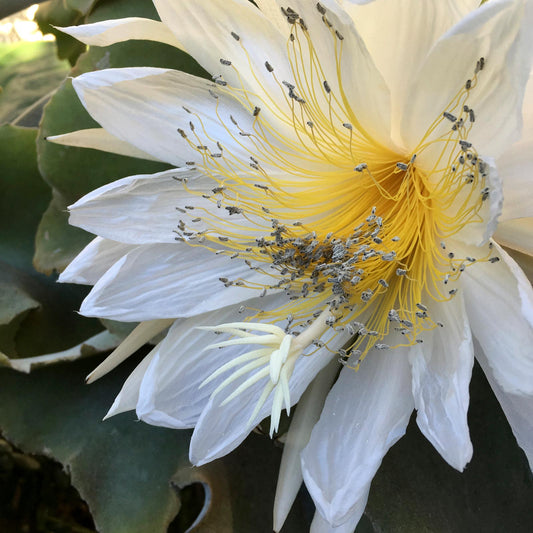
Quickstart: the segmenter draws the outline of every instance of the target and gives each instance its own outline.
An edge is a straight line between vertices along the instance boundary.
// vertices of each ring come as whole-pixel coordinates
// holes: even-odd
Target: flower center
[[[251,370],[264,366],[227,398],[226,402],[256,381],[271,375],[263,396],[276,389],[274,401],[280,410],[283,398],[288,409],[288,398],[281,372],[290,376],[297,356],[319,350],[340,332],[347,332],[352,340],[339,352],[344,360],[351,356],[351,366],[357,369],[369,350],[390,348],[382,340],[393,331],[404,336],[394,345],[408,345],[421,342],[420,333],[441,325],[430,317],[428,300],[447,301],[458,291],[453,285],[466,267],[478,260],[490,260],[490,248],[484,258],[457,257],[446,242],[469,226],[483,226],[490,193],[488,167],[468,140],[476,115],[467,102],[486,60],[478,60],[472,79],[467,81],[410,153],[397,153],[362,126],[345,95],[341,66],[344,38],[329,20],[326,10],[318,3],[316,12],[330,35],[333,57],[320,57],[304,21],[290,8],[282,10],[291,28],[287,46],[291,80],[278,79],[275,65],[263,64],[273,83],[257,94],[245,88],[229,85],[220,74],[210,89],[218,124],[234,141],[233,151],[211,136],[199,114],[190,111],[189,127],[177,131],[200,156],[189,164],[214,180],[212,194],[195,192],[194,185],[182,184],[199,202],[183,210],[177,238],[244,261],[251,269],[267,275],[272,282],[258,286],[245,279],[231,280],[221,276],[224,286],[243,285],[259,290],[262,297],[268,292],[285,291],[286,303],[273,310],[261,310],[249,319],[260,318],[263,324],[249,324],[248,331],[274,327],[269,335],[251,335],[241,323],[218,326],[214,329],[237,337],[211,347],[248,343],[271,344],[223,366],[214,377],[240,364],[245,365],[224,381],[217,392]],[[322,61],[334,60],[337,79],[326,79]],[[228,58],[221,58],[221,66],[244,79]],[[244,115],[230,112],[236,99],[249,114]],[[250,58],[250,74],[257,83],[261,81]],[[285,332],[267,323],[286,322]],[[246,44],[238,35],[232,34],[246,54]]]

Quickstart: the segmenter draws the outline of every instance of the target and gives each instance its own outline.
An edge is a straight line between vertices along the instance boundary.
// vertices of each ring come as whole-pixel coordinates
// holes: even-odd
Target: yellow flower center
[[[243,88],[228,85],[220,75],[216,77],[211,91],[219,124],[251,156],[245,161],[209,135],[200,117],[192,112],[189,127],[178,132],[199,154],[198,161],[189,162],[214,180],[213,195],[206,195],[216,208],[191,211],[192,223],[180,222],[180,235],[192,245],[201,245],[240,260],[272,277],[272,284],[255,287],[245,280],[220,279],[226,286],[236,284],[257,288],[263,296],[270,289],[286,291],[287,303],[273,311],[257,313],[264,322],[288,320],[287,330],[297,334],[311,323],[326,307],[332,311],[328,325],[339,331],[345,329],[357,337],[343,354],[357,353],[361,360],[372,347],[387,348],[381,341],[394,328],[405,336],[405,345],[420,341],[418,334],[437,325],[428,314],[427,298],[445,302],[456,293],[453,283],[475,258],[456,257],[445,242],[469,224],[482,223],[481,209],[490,192],[486,183],[487,167],[467,139],[476,117],[467,100],[486,61],[480,58],[473,75],[429,127],[426,134],[409,154],[396,153],[373,137],[361,126],[344,93],[340,68],[344,38],[329,21],[321,5],[317,9],[333,40],[338,75],[334,84],[327,79],[305,23],[291,8],[284,11],[291,27],[287,50],[293,79],[279,80],[274,65],[263,65],[280,92],[261,97]],[[229,96],[250,111],[251,120],[247,128],[231,115],[226,117],[220,101]],[[239,74],[229,59],[221,58],[221,65]],[[237,221],[216,215],[221,211],[239,216]],[[259,82],[256,67],[250,60],[250,74]],[[237,34],[232,35],[246,52],[245,44]],[[195,231],[194,223],[203,222],[203,230]]]

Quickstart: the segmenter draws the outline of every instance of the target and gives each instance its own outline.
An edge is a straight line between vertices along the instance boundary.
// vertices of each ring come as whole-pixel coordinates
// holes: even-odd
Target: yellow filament
[[[193,246],[200,246],[246,261],[250,267],[271,277],[272,283],[266,287],[243,280],[222,280],[227,284],[237,284],[260,290],[284,290],[288,296],[287,303],[271,311],[259,311],[252,317],[275,323],[292,316],[288,328],[295,332],[311,324],[318,313],[329,307],[334,311],[333,330],[354,330],[354,340],[348,350],[360,354],[358,366],[369,350],[396,328],[403,334],[407,345],[417,342],[421,333],[437,326],[426,311],[422,300],[446,301],[455,295],[451,285],[471,261],[453,256],[441,243],[460,232],[467,224],[483,223],[482,207],[487,195],[485,165],[467,140],[475,119],[468,105],[469,93],[477,86],[477,73],[461,88],[410,153],[396,153],[371,137],[358,120],[343,89],[341,66],[343,42],[332,26],[328,26],[334,43],[336,78],[330,87],[319,55],[306,28],[295,21],[292,26],[286,50],[293,80],[278,80],[275,70],[271,74],[282,96],[269,94],[249,57],[249,73],[264,92],[260,95],[248,91],[236,67],[230,66],[241,81],[242,87],[218,86],[215,113],[219,123],[237,148],[250,154],[249,162],[216,141],[197,113],[190,113],[195,125],[181,135],[200,156],[194,164],[213,180],[214,192],[207,198],[209,206],[194,209],[204,228],[197,232],[192,224],[184,224],[181,234]],[[229,98],[240,103],[254,117],[248,132],[233,118],[226,117],[223,101]],[[233,208],[236,218],[216,216]],[[420,167],[416,162],[432,160],[431,168]],[[346,252],[335,261],[338,246]],[[353,323],[364,317],[364,328]],[[201,195],[184,184],[191,195]],[[319,255],[304,250],[313,246]],[[390,310],[396,313],[391,321]]]

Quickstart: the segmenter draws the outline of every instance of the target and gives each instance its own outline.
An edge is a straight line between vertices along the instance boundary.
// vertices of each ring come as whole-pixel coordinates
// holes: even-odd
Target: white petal
[[[70,224],[115,241],[133,244],[160,243],[175,243],[177,236],[175,232],[181,215],[175,208],[188,204],[187,200],[197,203],[193,194],[187,192],[177,178],[194,180],[200,176],[199,172],[185,169],[173,169],[151,175],[139,175],[127,177],[113,182],[91,192],[69,207],[70,213]],[[212,179],[204,178],[199,189],[200,192],[209,192],[213,185]],[[198,189],[194,183],[191,188]]]
[[[340,367],[337,361],[333,361],[321,371],[302,396],[292,419],[284,446],[279,472],[275,498],[273,524],[276,532],[281,529],[291,508],[303,480],[300,459],[300,453],[308,442],[314,425],[318,420],[328,392]]]
[[[331,86],[332,94],[344,102],[350,109],[345,121],[350,122],[357,120],[368,134],[382,144],[390,145],[390,130],[391,118],[389,89],[367,49],[352,20],[336,1],[325,0],[320,3],[326,10],[326,17],[343,38],[341,47],[338,39],[328,26],[324,23],[315,3],[304,0],[293,0],[290,6],[303,17],[308,28],[310,38],[325,78]],[[285,7],[287,2],[279,0],[278,5]],[[308,61],[304,55],[304,66],[308,69]],[[323,80],[316,80],[316,85],[322,84]],[[339,48],[343,49],[341,53],[336,53]],[[302,48],[305,55],[305,43]],[[327,109],[326,100],[323,107]]]
[[[275,0],[257,0],[255,3],[268,20],[278,29],[282,35],[286,33],[288,25],[287,26],[287,21],[283,16],[278,4]]]
[[[181,219],[192,232],[209,231],[211,237],[230,233],[253,239],[259,236],[264,236],[264,220],[258,220],[252,215],[233,214],[225,208],[218,208],[217,199],[211,191],[221,183],[197,171],[180,168],[149,175],[139,175],[127,177],[113,182],[91,192],[70,207],[70,223],[98,235],[121,242],[139,244],[175,242],[179,233],[180,238],[185,238],[181,231],[177,232],[178,224]],[[231,197],[227,196],[227,201],[231,204]]]
[[[121,342],[119,346],[86,377],[87,384],[92,383],[100,378],[115,368],[139,349],[147,343],[161,334],[172,325],[174,319],[165,319],[163,320],[155,320],[142,322],[134,328],[132,332]]]
[[[533,328],[533,291],[529,282],[516,263],[499,246],[494,246],[502,260],[493,264],[479,262],[465,271],[461,278],[464,290],[466,308],[473,333],[483,349],[497,381],[506,392],[513,394],[533,394]]]
[[[218,152],[217,141],[223,145],[225,152],[241,160],[248,160],[249,152],[243,143],[247,142],[248,148],[253,148],[253,142],[240,136],[238,127],[232,126],[231,115],[244,130],[251,131],[253,119],[251,110],[246,110],[232,97],[218,93],[218,99],[212,96],[216,91],[216,84],[178,71],[143,67],[96,71],[81,75],[73,80],[73,85],[81,101],[93,118],[113,135],[160,160],[179,166],[191,161],[201,161],[206,152],[197,150],[198,134],[210,152]],[[182,137],[178,132],[178,127],[188,132],[192,140]],[[196,135],[191,132],[189,122],[196,123]]]
[[[484,371],[487,378],[505,414],[519,445],[525,452],[529,462],[530,467],[533,471],[533,395],[518,395],[505,392],[499,384],[485,355],[476,342],[476,357]]]
[[[95,149],[96,150],[148,160],[159,161],[159,160],[128,143],[114,136],[102,128],[92,128],[54,136],[47,137],[46,140],[50,142],[67,146]]]
[[[533,192],[531,187],[533,172],[533,75],[530,75],[529,81],[526,87],[523,110],[523,125],[522,138],[503,153],[497,162],[498,167],[503,180],[504,200],[503,210],[501,219],[506,220],[533,216]]]
[[[61,31],[68,34],[87,45],[104,46],[133,39],[142,40],[150,40],[168,44],[182,50],[183,48],[172,32],[161,22],[150,19],[135,17],[129,17],[120,19],[107,20],[95,23],[76,26],[57,28]]]
[[[131,410],[135,409],[139,398],[139,390],[146,371],[158,348],[157,345],[139,364],[126,380],[122,388],[105,417],[104,420],[112,416]]]
[[[466,17],[443,36],[434,46],[413,82],[402,119],[402,133],[406,146],[414,148],[422,138],[431,123],[442,115],[450,101],[473,75],[477,61],[483,56],[486,60],[486,67],[478,74],[478,85],[470,91],[468,105],[475,110],[476,121],[468,137],[480,153],[498,157],[519,135],[521,127],[521,112],[523,95],[528,77],[531,59],[530,32],[530,8],[526,9],[528,17],[524,17],[524,2],[517,0],[500,0],[487,2]]]
[[[84,248],[59,276],[59,282],[94,285],[114,263],[136,247],[132,245],[121,243],[97,237]]]
[[[264,388],[268,376],[223,406],[219,405],[227,395],[222,393],[211,399],[203,411],[194,431],[190,448],[190,459],[193,464],[199,466],[227,454],[241,443],[253,427],[270,414],[272,407],[273,393],[267,400],[249,427],[247,423]],[[289,381],[291,405],[296,403],[309,384],[326,364],[331,361],[332,355],[324,349],[308,357],[301,357],[297,360],[294,371]]]
[[[318,511],[316,511],[310,529],[310,533],[353,533],[364,511],[368,497],[368,490],[367,492],[367,496],[361,499],[357,509],[346,522],[336,527],[331,525],[322,517]]]
[[[174,428],[185,428],[194,427],[212,392],[225,377],[217,378],[200,389],[200,384],[218,368],[242,352],[248,351],[249,347],[233,347],[222,350],[204,351],[207,346],[212,343],[213,333],[196,329],[202,326],[213,326],[244,317],[237,307],[228,307],[221,309],[175,322],[164,339],[154,352],[152,361],[145,374],[138,403],[136,407],[138,417],[150,424]],[[257,301],[251,301],[251,306],[258,305]]]
[[[181,243],[147,245],[138,247],[115,263],[100,279],[82,304],[80,312],[87,316],[95,316],[125,321],[141,321],[162,318],[174,318],[191,316],[237,303],[256,295],[258,291],[242,286],[225,287],[219,278],[226,277],[232,280],[243,278],[248,281],[268,284],[270,279],[256,271],[252,271],[243,263],[233,261],[227,256],[219,255]]]
[[[391,90],[391,106],[393,138],[399,143],[399,120],[407,98],[411,96],[408,90],[410,81],[414,79],[427,54],[437,39],[469,12],[473,7],[479,5],[479,0],[471,0],[460,2],[453,2],[444,0],[404,0],[400,3],[396,0],[378,0],[370,2],[344,2],[343,6],[352,18],[377,66]]]
[[[519,219],[508,220],[499,224],[494,237],[497,242],[502,245],[508,247],[526,254],[533,255],[533,218],[523,218]]]
[[[284,96],[275,78],[265,68],[266,60],[272,65],[279,80],[290,80],[291,73],[287,58],[286,45],[289,29],[286,23],[286,34],[282,35],[277,27],[258,9],[246,0],[211,0],[207,3],[190,0],[183,0],[176,2],[169,0],[155,0],[154,3],[162,20],[174,33],[190,54],[213,76],[221,75],[231,85],[239,89],[243,87],[257,96],[257,105],[267,114],[270,107],[280,104],[286,107]],[[225,66],[220,63],[220,59],[231,60],[232,66]],[[232,32],[239,37],[239,41],[232,36]]]
[[[390,351],[372,351],[367,357],[358,372],[345,368],[329,394],[320,420],[314,429],[309,443],[302,453],[302,467],[305,483],[321,515],[333,526],[341,525],[360,509],[367,495],[369,485],[387,451],[404,433],[414,406],[411,390],[411,378],[406,349],[398,348]]]
[[[413,395],[417,412],[417,423],[423,433],[447,462],[459,471],[463,470],[467,462],[471,459],[473,450],[469,435],[467,416],[469,401],[469,386],[474,359],[471,334],[462,299],[460,295],[450,301],[434,305],[430,311],[431,318],[445,325],[431,331],[421,337],[424,342],[411,348],[409,358],[411,364]]]

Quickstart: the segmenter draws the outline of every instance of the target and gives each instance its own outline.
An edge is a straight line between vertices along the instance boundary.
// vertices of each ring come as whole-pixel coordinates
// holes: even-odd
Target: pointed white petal
[[[266,384],[269,380],[268,376],[225,405],[221,405],[224,399],[225,394],[221,394],[209,401],[197,423],[191,442],[190,453],[190,461],[197,466],[209,462],[230,452],[244,440],[253,427],[271,413],[273,398],[272,393],[249,425],[247,423]],[[308,357],[300,357],[296,362],[295,368],[289,382],[291,401],[292,406],[299,400],[303,392],[324,366],[330,362],[332,357],[330,353],[324,349]]]
[[[94,128],[90,129],[80,130],[60,135],[50,136],[45,139],[50,142],[67,146],[86,148],[148,160],[159,161],[159,160],[128,143],[114,136],[110,133],[102,128]]]
[[[484,351],[497,381],[507,393],[533,395],[533,337],[533,288],[518,266],[504,250],[494,245],[501,259],[498,263],[477,263],[463,273],[461,278],[464,292],[466,309],[473,332]]]
[[[469,387],[474,358],[471,334],[463,303],[462,296],[460,295],[450,301],[434,305],[430,310],[430,315],[434,321],[440,321],[444,326],[431,331],[422,336],[423,344],[413,346],[408,353],[411,366],[413,395],[417,412],[417,423],[423,433],[447,462],[459,471],[463,470],[467,462],[471,459],[473,450],[469,435],[467,416],[469,401]]]
[[[93,191],[70,206],[70,223],[88,231],[119,242],[138,244],[159,243],[174,243],[178,235],[185,239],[181,231],[177,232],[180,219],[187,225],[187,231],[198,232],[209,230],[210,237],[216,237],[219,231],[222,235],[232,234],[251,239],[264,235],[264,220],[258,220],[252,215],[243,215],[218,206],[216,197],[212,192],[214,188],[219,186],[219,182],[194,170],[180,168],[149,175],[140,175],[130,176],[113,182]],[[229,196],[227,202],[231,205],[231,200]]]
[[[192,316],[237,303],[257,295],[257,290],[249,289],[244,286],[234,286],[225,287],[219,278],[224,276],[232,280],[241,279],[268,285],[272,279],[256,271],[252,271],[243,263],[232,261],[228,256],[216,255],[201,248],[192,247],[182,243],[173,244],[157,244],[138,247],[115,263],[99,280],[82,304],[80,312],[87,316],[97,316],[101,318],[110,318],[127,322]]]
[[[86,381],[89,385],[112,370],[145,344],[171,325],[173,321],[172,319],[165,319],[163,320],[156,320],[143,322],[138,325],[104,361],[87,376]]]
[[[450,101],[473,75],[477,61],[483,56],[486,60],[485,68],[478,74],[478,85],[470,91],[468,105],[475,110],[476,121],[468,138],[480,153],[497,157],[520,135],[522,99],[529,74],[532,53],[530,28],[532,11],[528,6],[524,17],[524,2],[517,0],[500,0],[487,2],[472,12],[445,34],[433,47],[410,88],[402,120],[402,133],[406,146],[414,148],[435,119],[441,117]]]
[[[369,2],[352,2],[346,1],[342,4],[353,20],[377,66],[391,90],[391,107],[393,139],[397,142],[401,142],[399,138],[399,120],[406,101],[411,96],[408,90],[410,81],[415,78],[429,51],[437,39],[474,8],[479,5],[479,0],[468,0],[460,2],[437,0],[405,0],[401,2],[394,0],[380,0]],[[390,50],[393,42],[394,52]]]
[[[104,420],[118,414],[135,409],[139,398],[139,390],[146,371],[158,348],[157,345],[139,364],[126,380],[122,388],[105,417]]]
[[[116,43],[134,39],[141,40],[150,40],[168,44],[177,48],[184,49],[171,31],[161,22],[150,19],[135,17],[107,20],[95,23],[76,26],[64,27],[56,28],[59,30],[70,35],[80,41],[88,45],[101,46],[107,46]]]
[[[184,169],[172,169],[151,175],[136,175],[117,180],[91,192],[69,207],[70,215],[69,221],[71,225],[77,226],[106,238],[125,243],[135,244],[160,243],[175,243],[177,235],[175,231],[181,215],[176,208],[188,203],[195,203],[196,198],[185,190],[183,184],[176,178],[193,180],[201,175],[197,172]],[[205,177],[198,190],[199,194],[210,191],[209,187],[213,182]],[[198,188],[193,183],[193,189]]]
[[[73,80],[73,85],[81,101],[91,116],[113,135],[162,161],[182,167],[188,162],[201,162],[207,151],[197,149],[198,141],[207,146],[209,152],[219,152],[216,142],[220,142],[226,153],[243,160],[248,160],[249,152],[246,146],[254,148],[252,140],[240,136],[238,128],[231,123],[231,115],[245,131],[251,131],[253,121],[252,110],[247,110],[231,96],[218,92],[218,99],[212,96],[216,91],[216,84],[178,71],[153,68],[136,68],[109,69],[82,74]],[[178,127],[191,135],[191,141],[178,133]],[[191,133],[190,122],[196,125],[196,134]]]
[[[519,445],[525,452],[529,462],[530,467],[533,471],[533,395],[520,395],[508,393],[500,386],[494,374],[492,367],[486,357],[478,343],[475,346],[477,359],[483,369],[488,380],[505,414]]]
[[[363,514],[367,502],[370,485],[369,483],[366,495],[359,500],[357,507],[353,514],[342,524],[337,526],[333,526],[326,521],[320,514],[319,511],[315,511],[314,517],[310,529],[310,533],[353,533]]]
[[[99,237],[97,237],[84,248],[59,276],[58,282],[94,285],[114,263],[136,247],[133,245],[121,243]]]
[[[302,396],[298,404],[290,426],[284,446],[279,472],[274,505],[273,518],[274,531],[278,532],[282,527],[295,499],[303,479],[300,460],[300,453],[307,444],[313,428],[319,417],[327,394],[335,378],[339,368],[337,361],[333,361],[321,371]]]
[[[533,216],[533,192],[531,187],[533,172],[533,75],[530,75],[524,98],[523,115],[523,125],[522,138],[504,152],[497,162],[498,167],[503,180],[504,202],[501,220],[509,220],[517,218]]]
[[[321,515],[333,526],[341,525],[361,508],[361,503],[366,497],[369,485],[387,451],[404,433],[414,405],[411,389],[411,375],[405,347],[387,351],[372,351],[366,358],[359,371],[345,368],[329,394],[320,419],[313,431],[309,443],[302,453],[302,467],[305,483]]]
[[[533,218],[522,218],[518,219],[508,220],[500,223],[494,236],[495,240],[500,244],[526,254],[533,255]]]

